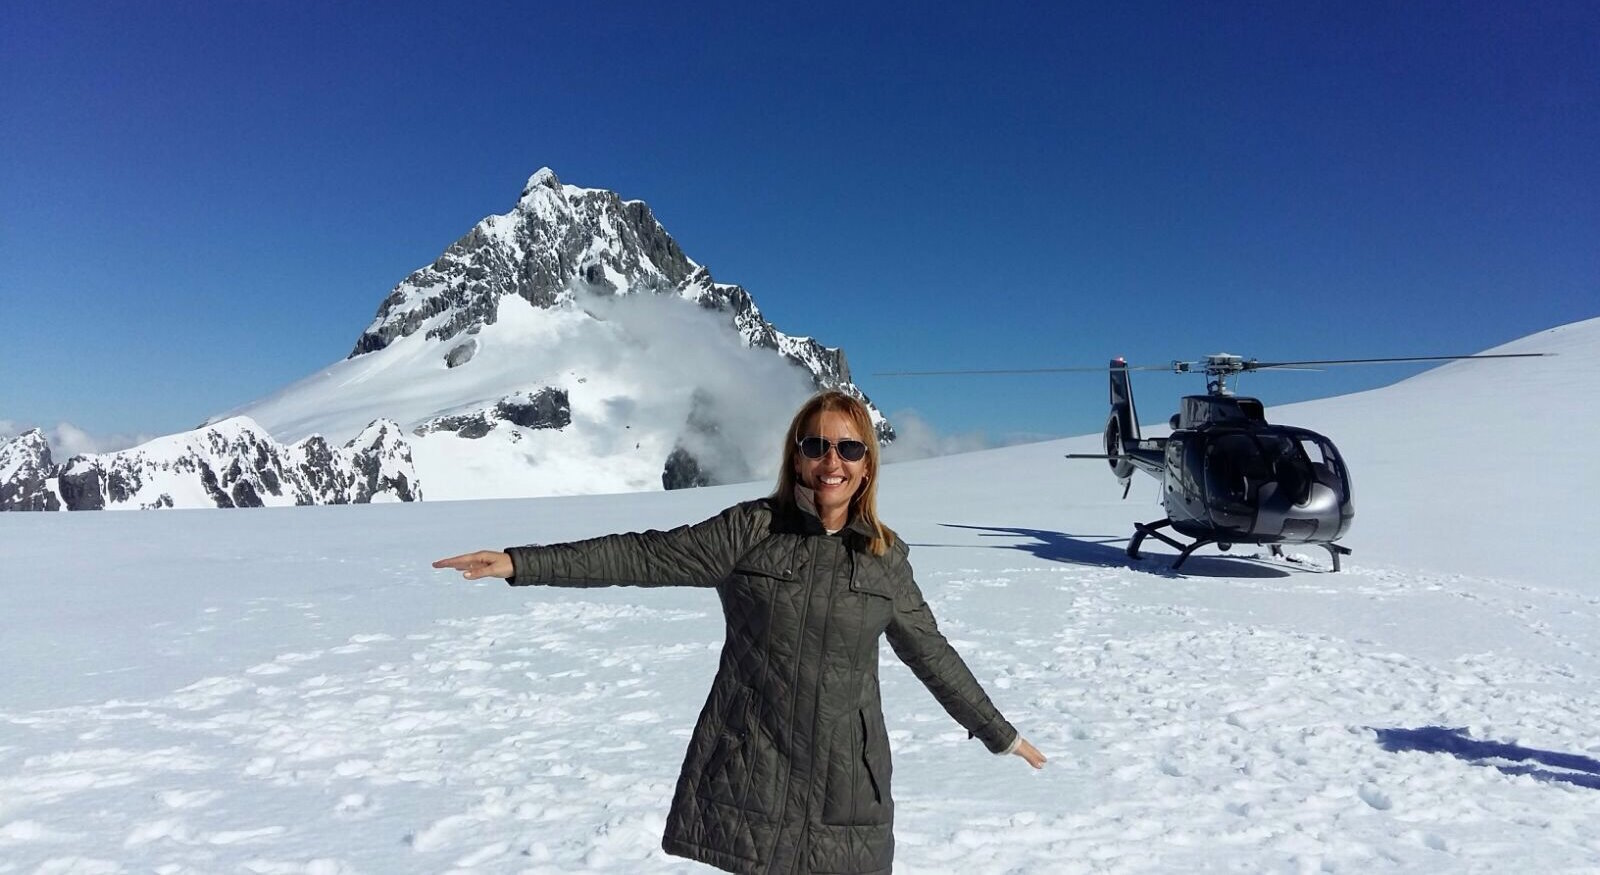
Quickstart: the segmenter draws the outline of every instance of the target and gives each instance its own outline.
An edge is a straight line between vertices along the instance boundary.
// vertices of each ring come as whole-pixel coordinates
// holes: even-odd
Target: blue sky
[[[565,181],[645,200],[685,250],[722,281],[743,284],[778,328],[845,348],[860,383],[887,412],[914,410],[943,434],[1056,435],[1097,431],[1104,418],[1104,382],[1091,376],[903,380],[870,376],[880,370],[1099,365],[1114,354],[1152,363],[1224,350],[1269,359],[1469,352],[1600,312],[1600,9],[1591,3],[1418,3],[836,4],[488,3],[476,4],[194,3],[6,4],[0,17],[0,421],[17,427],[68,422],[93,434],[166,434],[263,395],[345,356],[389,289],[487,215],[510,210],[527,175],[547,164]],[[1240,387],[1276,403],[1382,385],[1414,371],[1381,367],[1256,378]],[[1137,384],[1147,419],[1200,383],[1151,374]]]

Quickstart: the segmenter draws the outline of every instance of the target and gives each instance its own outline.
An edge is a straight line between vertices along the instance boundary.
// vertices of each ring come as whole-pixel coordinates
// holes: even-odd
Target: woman
[[[697,585],[717,588],[726,618],[726,636],[716,676],[691,739],[668,818],[663,844],[665,851],[738,873],[884,873],[891,869],[893,851],[890,749],[881,711],[878,678],[879,637],[886,636],[894,650],[956,720],[995,753],[1016,753],[1037,769],[1046,759],[1002,717],[939,629],[913,578],[905,544],[877,519],[875,498],[879,453],[868,411],[860,401],[840,391],[816,394],[797,413],[788,429],[777,491],[770,497],[733,506],[708,521],[667,531],[623,534],[564,544],[476,552],[437,561],[433,567],[459,569],[468,580],[497,575],[516,585]]]

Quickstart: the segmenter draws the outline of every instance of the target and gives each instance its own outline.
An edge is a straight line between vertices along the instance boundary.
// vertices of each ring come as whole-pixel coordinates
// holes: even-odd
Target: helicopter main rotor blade
[[[871,376],[880,377],[984,375],[1012,375],[1081,372],[1106,373],[1109,369],[1106,365],[1096,367],[1060,367],[1017,369],[988,369],[876,372]],[[1153,370],[1165,371],[1170,370],[1170,365],[1152,366],[1128,365],[1126,369],[1146,371]]]
[[[1395,357],[1334,360],[1324,360],[1269,362],[1248,361],[1244,363],[1244,370],[1256,370],[1268,368],[1289,369],[1304,366],[1323,366],[1441,361],[1476,359],[1501,359],[1535,357],[1544,357],[1546,353],[1523,353],[1519,354],[1483,354]]]
[[[1550,356],[1546,353],[1522,353],[1518,354],[1484,354],[1367,358],[1358,359],[1263,362],[1243,359],[1233,366],[1239,372],[1271,369],[1315,371],[1322,366],[1464,360],[1471,359],[1502,359]],[[1026,375],[1032,374],[1105,372],[1110,369],[1105,366],[1091,367],[1064,367],[873,372],[872,376],[879,377]],[[1171,372],[1181,365],[1184,372],[1204,372],[1210,363],[1204,361],[1189,362],[1170,362],[1159,365],[1124,365],[1128,371],[1154,371]]]

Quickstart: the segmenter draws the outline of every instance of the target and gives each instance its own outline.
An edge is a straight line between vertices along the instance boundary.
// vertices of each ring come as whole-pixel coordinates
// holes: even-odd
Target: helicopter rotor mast
[[[1172,361],[1171,366],[1173,373],[1192,373],[1198,368],[1207,376],[1208,394],[1220,396],[1232,396],[1232,391],[1225,385],[1228,377],[1254,368],[1255,360],[1245,360],[1241,356],[1225,353],[1219,353],[1207,356],[1199,362]]]

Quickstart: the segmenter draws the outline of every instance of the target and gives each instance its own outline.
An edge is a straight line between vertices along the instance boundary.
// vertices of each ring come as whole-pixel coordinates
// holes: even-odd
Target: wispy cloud
[[[58,462],[79,454],[97,454],[113,452],[141,444],[153,439],[155,435],[121,433],[94,435],[70,423],[62,422],[50,428],[42,428],[53,456]],[[10,420],[0,420],[0,439],[8,439],[31,430],[37,426]]]
[[[888,417],[896,432],[896,440],[884,450],[883,458],[884,462],[897,462],[987,449],[996,445],[982,431],[957,434],[943,434],[931,423],[914,410],[907,409],[893,413]]]
[[[618,400],[617,418],[626,418],[634,429],[681,434],[680,442],[719,483],[776,478],[782,436],[793,414],[813,390],[807,371],[767,350],[748,349],[728,324],[728,314],[703,308],[681,299],[650,294],[614,296],[580,295],[579,304],[599,320],[590,327],[592,342],[579,343],[571,364],[579,371],[612,372],[629,392]]]

